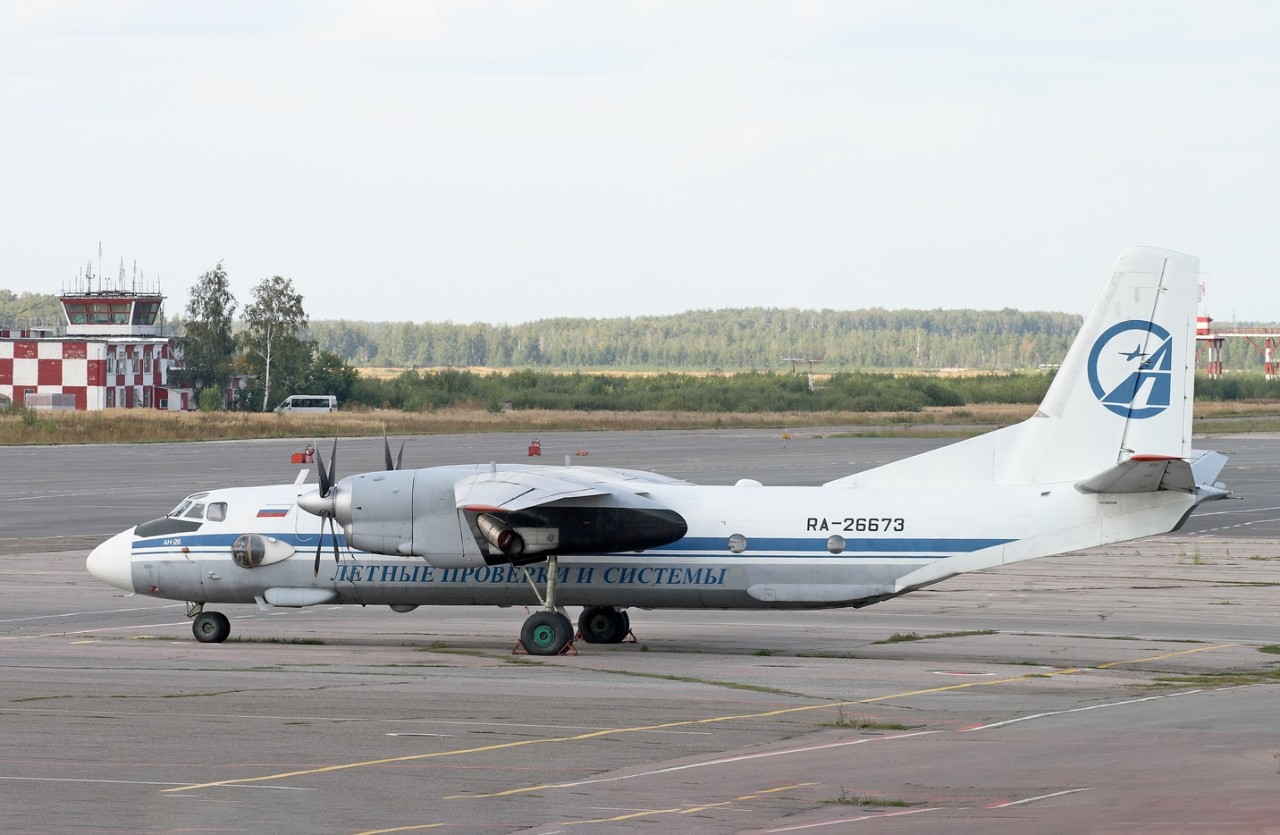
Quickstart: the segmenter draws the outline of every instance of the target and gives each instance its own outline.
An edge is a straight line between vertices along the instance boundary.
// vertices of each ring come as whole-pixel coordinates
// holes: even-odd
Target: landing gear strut
[[[542,605],[542,610],[534,613],[527,618],[521,630],[521,645],[530,655],[552,656],[571,651],[574,632],[568,617],[557,609],[555,603],[555,590],[557,582],[558,560],[557,555],[550,555],[547,560],[547,575],[546,594],[542,595],[533,579],[528,567],[522,567],[526,577]]]

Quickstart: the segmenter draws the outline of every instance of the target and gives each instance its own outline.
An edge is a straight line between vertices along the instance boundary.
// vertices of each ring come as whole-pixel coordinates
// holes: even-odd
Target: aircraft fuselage
[[[646,495],[686,520],[688,532],[675,542],[647,550],[559,556],[556,574],[559,604],[652,608],[796,608],[864,605],[964,572],[1133,536],[1173,529],[1196,502],[1195,495],[1167,492],[1099,496],[1079,493],[1072,485],[996,486],[961,493],[943,488],[881,489],[818,487],[702,486],[674,483],[650,486]],[[319,603],[413,605],[461,604],[536,605],[539,599],[521,567],[502,562],[490,565],[464,511],[452,507],[431,519],[433,542],[456,542],[456,548],[418,556],[383,555],[351,550],[340,533],[335,564],[332,537],[295,502],[306,486],[286,485],[197,493],[205,509],[225,504],[218,520],[177,519],[190,529],[179,531],[172,516],[122,532],[96,549],[89,565],[100,578],[139,594],[207,603],[266,603],[289,606]],[[545,584],[547,564],[528,565],[534,583]],[[245,536],[256,537],[260,558],[246,558]],[[441,483],[456,479],[459,468],[438,468]],[[317,545],[321,550],[320,572],[313,575]]]

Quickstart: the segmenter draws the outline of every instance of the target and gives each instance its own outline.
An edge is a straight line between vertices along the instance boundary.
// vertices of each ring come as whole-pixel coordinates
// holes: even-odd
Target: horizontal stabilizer
[[[1076,489],[1085,493],[1145,493],[1166,490],[1195,493],[1195,484],[1191,464],[1181,458],[1157,455],[1135,455],[1098,474],[1076,484]]]
[[[1191,463],[1195,482],[1199,487],[1210,486],[1217,486],[1216,481],[1228,459],[1226,455],[1215,451],[1193,450],[1192,454],[1193,458]]]

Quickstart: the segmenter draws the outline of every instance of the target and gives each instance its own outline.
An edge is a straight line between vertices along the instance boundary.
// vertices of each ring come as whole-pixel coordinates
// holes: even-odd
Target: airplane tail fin
[[[1090,492],[1112,491],[1118,483],[1126,489],[1180,489],[1184,466],[1168,463],[1191,459],[1191,424],[1194,378],[1195,321],[1199,287],[1199,258],[1161,249],[1137,248],[1122,254],[1034,416],[1020,424],[833,482],[837,485],[858,486],[919,483],[948,484],[1081,483]]]

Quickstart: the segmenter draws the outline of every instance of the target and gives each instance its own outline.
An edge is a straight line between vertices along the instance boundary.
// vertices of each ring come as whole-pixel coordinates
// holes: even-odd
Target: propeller
[[[327,467],[320,451],[317,446],[314,453],[319,486],[317,491],[303,494],[298,497],[297,504],[303,510],[321,518],[321,528],[314,561],[313,576],[318,576],[326,522],[332,539],[335,564],[340,561],[336,529],[338,508],[340,496],[337,484],[336,467],[337,437],[335,438],[330,460]],[[387,471],[401,469],[404,447],[403,441],[398,455],[393,459],[384,428],[384,452]]]
[[[321,518],[321,528],[314,560],[313,576],[318,576],[325,525],[327,521],[333,545],[335,564],[340,560],[336,533],[335,516],[335,496],[333,492],[335,485],[337,438],[335,437],[329,465],[326,471],[322,454],[317,446],[315,453],[319,483],[319,490],[314,499],[309,495],[299,499],[299,504],[306,510],[313,513]]]

